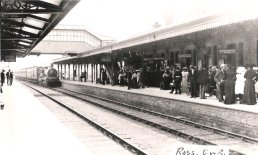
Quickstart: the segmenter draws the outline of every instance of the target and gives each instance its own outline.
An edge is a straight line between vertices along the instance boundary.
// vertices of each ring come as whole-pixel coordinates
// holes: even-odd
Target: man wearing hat
[[[205,94],[206,85],[208,84],[208,72],[205,67],[202,67],[200,71],[199,69],[198,76],[199,74],[198,79],[199,87],[200,95],[200,99],[206,99]]]
[[[197,93],[197,91],[198,87],[197,89],[198,78],[198,74],[197,70],[195,66],[190,66],[190,69],[188,78],[188,82],[190,82],[191,97],[189,98],[196,98],[198,96]]]
[[[219,98],[219,102],[223,102],[224,101],[223,97],[224,91],[224,83],[225,75],[223,70],[225,66],[223,63],[220,68],[217,68],[216,75],[215,73],[214,79],[216,83],[217,95],[218,100]]]
[[[174,78],[175,86],[175,94],[181,94],[181,89],[182,75],[181,70],[180,72],[179,67],[176,67],[175,70]]]
[[[5,70],[2,70],[1,75],[1,85],[2,87],[5,81]]]

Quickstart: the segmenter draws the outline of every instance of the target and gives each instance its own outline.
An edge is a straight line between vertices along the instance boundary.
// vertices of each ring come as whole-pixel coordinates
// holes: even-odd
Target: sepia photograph
[[[91,0],[1,0],[0,18],[0,151],[0,155],[190,155],[258,155],[258,150],[258,74],[258,0]]]

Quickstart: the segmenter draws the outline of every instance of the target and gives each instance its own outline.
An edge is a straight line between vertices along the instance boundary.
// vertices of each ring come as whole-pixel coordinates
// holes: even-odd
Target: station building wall
[[[252,64],[257,65],[258,55],[257,56],[258,50],[257,51],[258,41],[258,33],[257,28],[248,29],[246,28],[238,29],[238,26],[234,26],[229,29],[224,29],[208,30],[209,36],[206,38],[200,40],[204,42],[204,47],[200,48],[196,47],[196,46],[192,41],[186,40],[184,47],[176,42],[178,41],[171,41],[162,46],[158,46],[156,50],[158,57],[162,57],[169,62],[169,65],[194,65],[198,66],[202,64],[203,65],[209,66],[213,65],[218,66],[224,63],[230,64],[237,67],[241,65]],[[194,40],[193,36],[189,35],[190,37]],[[182,39],[182,37],[178,38],[178,39]],[[177,38],[173,39],[177,40]]]

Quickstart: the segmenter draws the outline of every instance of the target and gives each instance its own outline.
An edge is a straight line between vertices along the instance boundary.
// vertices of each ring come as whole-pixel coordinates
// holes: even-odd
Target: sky
[[[256,0],[187,0],[81,0],[69,14],[64,19],[60,24],[65,24],[84,25],[98,34],[107,35],[114,38],[118,40],[122,40],[135,35],[152,29],[152,25],[157,22],[163,26],[171,24],[176,24],[191,20],[200,17],[223,12],[240,11],[250,11],[250,7],[253,7],[251,12],[253,13],[253,10],[257,10],[256,8],[258,1]]]
[[[62,24],[67,24],[72,23],[76,25],[78,24],[84,25],[95,32],[99,34],[107,35],[114,38],[118,40],[124,39],[133,34],[151,29],[153,24],[157,21],[163,23],[164,21],[162,16],[170,11],[169,7],[174,0],[112,0],[81,0],[77,5],[61,23]]]
[[[238,11],[244,13],[258,14],[258,0],[185,0],[81,0],[67,15],[60,23],[62,25],[83,25],[95,33],[108,36],[118,40],[123,40],[135,35],[143,33],[152,29],[155,22],[158,22],[161,26],[174,25],[192,20],[198,18],[218,13]],[[17,63],[4,63],[0,66],[10,66],[13,68],[22,68],[37,65],[44,65],[50,63],[52,59],[59,57],[54,55],[50,60],[48,56],[30,56],[22,59],[17,59]]]

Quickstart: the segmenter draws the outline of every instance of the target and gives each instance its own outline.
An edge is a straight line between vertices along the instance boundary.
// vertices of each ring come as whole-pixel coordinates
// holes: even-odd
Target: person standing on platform
[[[175,94],[181,94],[181,89],[182,75],[181,70],[180,72],[179,67],[176,67],[175,70],[174,78],[175,86]]]
[[[132,85],[131,84],[132,88],[138,88],[137,79],[137,71],[135,70],[132,75],[131,79],[131,83]]]
[[[255,88],[254,86],[257,80],[257,73],[253,70],[253,66],[252,65],[248,65],[247,68],[247,70],[244,76],[245,80],[246,79],[244,88],[244,92],[242,101],[239,103],[244,104],[253,105],[257,103],[256,100]]]
[[[213,95],[214,90],[216,87],[216,83],[214,79],[214,78],[216,74],[216,66],[212,66],[209,71],[209,76],[208,89],[211,97],[211,95]]]
[[[11,70],[10,77],[10,87],[12,85],[13,81],[13,72]]]
[[[1,75],[1,85],[2,87],[5,82],[5,70],[2,70]]]
[[[197,96],[197,85],[198,77],[198,73],[195,66],[190,66],[190,69],[188,78],[188,82],[190,82],[190,86],[191,96],[190,98],[196,98]]]
[[[103,69],[102,72],[102,84],[105,85],[107,81],[107,74],[105,69]]]
[[[11,73],[10,68],[6,74],[7,84],[8,85],[10,85],[10,75]]]
[[[235,102],[235,79],[236,81],[235,73],[235,69],[231,66],[229,64],[228,69],[225,70],[225,99],[224,104],[234,104]]]
[[[216,83],[217,95],[218,100],[219,98],[219,102],[223,102],[224,101],[223,97],[224,93],[224,81],[225,75],[223,70],[224,66],[225,65],[221,65],[221,67],[219,68],[217,68],[216,75],[215,73],[214,79]]]
[[[132,89],[131,88],[132,82],[131,83],[132,79],[132,74],[130,69],[128,69],[126,73],[127,81],[128,86],[128,90]]]
[[[119,83],[118,80],[119,82],[118,78],[118,74],[119,75],[117,71],[115,70],[113,70],[113,73],[111,79],[112,79],[111,82],[112,87],[113,86]]]
[[[151,72],[150,67],[147,67],[145,79],[145,85],[147,88],[150,87],[151,79]]]
[[[187,67],[183,67],[182,76],[182,92],[185,93],[187,92],[188,81],[188,77],[189,73]]]
[[[4,108],[3,95],[2,86],[0,84],[0,107],[2,111]]]
[[[199,87],[200,99],[206,99],[205,94],[206,85],[208,84],[208,72],[205,67],[202,67],[200,71],[199,69],[198,76],[199,74],[198,79]]]
[[[125,75],[124,70],[120,70],[119,76],[118,77],[120,86],[124,86],[125,82]]]
[[[166,68],[166,69],[162,77],[163,77],[163,81],[164,87],[163,86],[164,90],[169,90],[170,89],[171,75],[169,69],[170,68]]]
[[[236,77],[235,88],[235,92],[236,100],[238,97],[240,102],[241,102],[243,97],[244,91],[245,80],[244,76],[246,71],[245,67],[238,67],[236,71]]]

